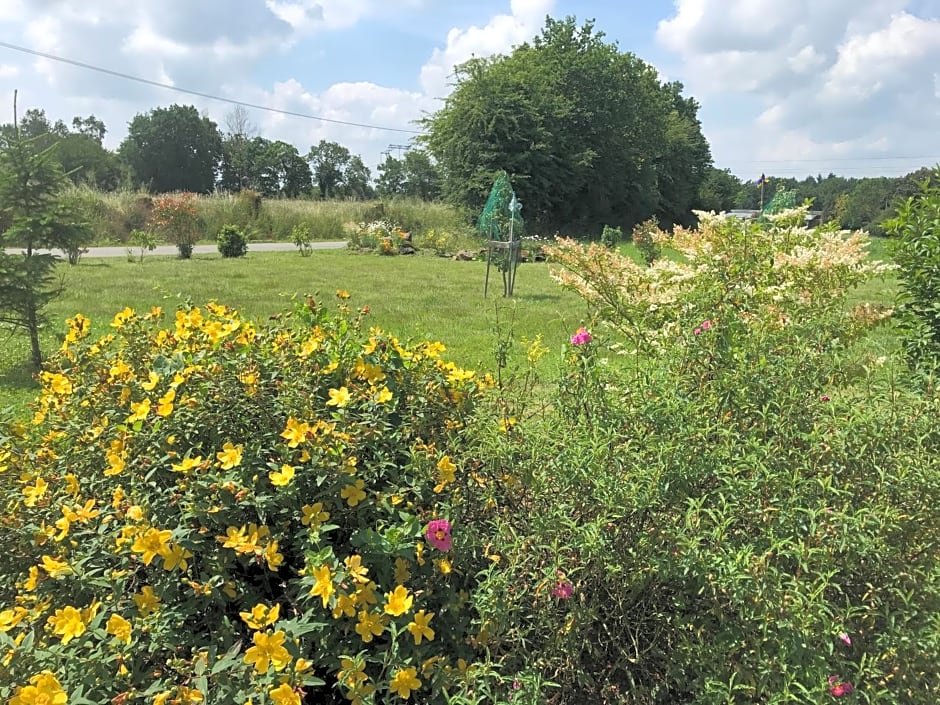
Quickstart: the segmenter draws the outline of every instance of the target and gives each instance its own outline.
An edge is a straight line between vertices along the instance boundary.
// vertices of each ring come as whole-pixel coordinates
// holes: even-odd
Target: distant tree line
[[[388,151],[374,176],[361,157],[337,142],[322,140],[302,155],[294,145],[261,136],[244,108],[238,105],[226,116],[224,129],[190,105],[160,107],[133,117],[121,145],[113,153],[103,146],[106,126],[94,115],[51,123],[42,110],[28,110],[20,121],[20,133],[39,148],[54,145],[55,155],[68,179],[100,189],[141,188],[156,193],[183,191],[202,193],[253,190],[267,197],[345,199],[405,196],[427,200],[443,199],[472,213],[480,211],[497,174],[508,172],[528,224],[539,232],[599,235],[604,225],[629,229],[653,217],[663,225],[692,223],[694,209],[758,208],[761,197],[759,187],[715,166],[698,117],[699,104],[676,82],[663,82],[654,67],[605,40],[590,21],[580,25],[571,17],[561,20],[547,19],[541,34],[506,55],[473,59],[455,68],[454,88],[439,110],[422,121],[425,132],[411,148],[395,157]],[[841,226],[883,234],[882,223],[892,216],[894,199],[912,194],[927,168],[901,178],[847,178],[832,174],[799,180],[772,176],[763,191],[766,203],[778,188],[790,189]],[[0,137],[14,133],[14,125],[0,125]]]
[[[52,123],[41,108],[28,110],[19,121],[19,134],[39,152],[48,148],[73,184],[86,184],[105,192],[123,188],[140,188],[156,193],[187,191],[198,193],[229,192],[251,189],[269,197],[317,197],[361,200],[398,195],[434,200],[440,196],[440,178],[437,166],[425,152],[414,149],[397,158],[388,154],[379,168],[376,180],[361,158],[339,143],[322,140],[302,156],[294,145],[260,136],[244,108],[238,106],[227,115],[225,131],[193,106],[172,105],[136,115],[129,124],[127,135],[115,152],[102,146],[107,127],[95,116],[73,118],[71,129],[59,119]],[[0,124],[0,144],[16,135],[14,124]]]

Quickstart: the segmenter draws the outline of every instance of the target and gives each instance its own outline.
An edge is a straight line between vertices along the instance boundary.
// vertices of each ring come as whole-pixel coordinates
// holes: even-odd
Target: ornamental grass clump
[[[454,448],[486,380],[443,359],[440,343],[404,344],[388,333],[363,327],[362,312],[352,312],[340,291],[338,314],[309,298],[294,311],[260,325],[216,303],[168,312],[123,310],[114,317],[109,335],[92,341],[89,321],[79,314],[70,320],[60,353],[41,374],[42,392],[30,421],[11,425],[0,441],[4,550],[0,568],[0,702],[231,703],[389,702],[395,698],[434,703],[465,686],[474,661],[467,596],[477,570],[473,534],[463,530],[465,471]]]

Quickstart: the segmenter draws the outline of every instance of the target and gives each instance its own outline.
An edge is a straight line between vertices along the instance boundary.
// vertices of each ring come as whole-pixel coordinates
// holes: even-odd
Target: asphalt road
[[[111,246],[107,247],[89,247],[83,257],[94,258],[121,257],[127,257],[128,246]],[[248,252],[260,252],[297,251],[297,247],[291,243],[277,242],[248,243]],[[153,250],[144,252],[145,256],[154,255],[178,255],[177,248],[173,245],[159,245]],[[311,249],[337,249],[346,247],[346,241],[330,241],[328,242],[311,242]],[[218,254],[218,248],[214,245],[195,245],[192,254]],[[22,252],[22,248],[5,248],[6,254],[18,254]],[[130,247],[133,256],[137,257],[140,253],[140,249],[136,247]],[[54,253],[62,256],[61,250]]]

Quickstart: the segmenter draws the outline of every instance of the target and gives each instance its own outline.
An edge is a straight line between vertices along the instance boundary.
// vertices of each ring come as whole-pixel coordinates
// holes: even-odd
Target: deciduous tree
[[[135,183],[156,192],[184,191],[207,193],[213,191],[216,170],[222,155],[222,140],[216,124],[207,117],[201,116],[194,106],[173,105],[167,108],[157,108],[145,114],[137,114],[129,125],[127,136],[119,148],[119,152],[128,165]]]

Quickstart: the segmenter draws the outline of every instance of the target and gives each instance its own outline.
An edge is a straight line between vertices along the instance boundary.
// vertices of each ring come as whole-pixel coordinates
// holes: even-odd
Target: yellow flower
[[[314,529],[329,520],[330,516],[328,512],[323,511],[323,506],[321,502],[318,502],[313,505],[306,505],[302,507],[302,511],[303,515],[301,521],[304,526],[309,526]]]
[[[162,417],[167,417],[172,413],[176,396],[176,389],[169,389],[163,396],[158,399],[157,414]]]
[[[355,630],[360,636],[364,643],[370,643],[374,636],[378,636],[382,634],[385,628],[382,623],[380,615],[372,613],[367,610],[359,612],[359,618],[358,622],[355,626]]]
[[[288,417],[287,424],[285,430],[279,435],[286,440],[289,448],[295,448],[301,443],[305,441],[311,430],[310,426],[305,422],[300,422],[292,417]]]
[[[23,584],[23,588],[28,592],[35,590],[38,584],[39,576],[39,570],[37,566],[30,566],[28,573],[28,578]]]
[[[66,561],[60,561],[44,554],[41,559],[43,569],[53,578],[58,578],[72,574],[72,570]]]
[[[61,637],[63,645],[68,644],[72,639],[82,635],[86,630],[86,625],[82,617],[81,611],[71,606],[66,606],[65,608],[57,609],[54,615],[49,617],[47,621],[53,628],[53,633]]]
[[[361,606],[366,605],[374,605],[378,603],[378,599],[375,594],[376,584],[370,581],[369,583],[363,585],[359,585],[354,595],[356,600],[357,605]]]
[[[361,565],[362,556],[354,555],[346,558],[344,561],[349,577],[358,583],[367,583],[368,579],[366,576],[369,569]]]
[[[149,371],[148,378],[147,382],[142,382],[141,387],[146,391],[152,391],[157,385],[160,379],[159,375],[152,371]]]
[[[339,288],[336,292],[336,296],[341,299],[346,300],[344,299],[349,299],[350,295],[348,291],[340,289]]]
[[[421,610],[415,613],[413,620],[407,626],[408,631],[412,634],[416,645],[420,645],[423,638],[431,642],[434,638],[435,634],[434,630],[429,627],[429,623],[435,614],[426,614],[426,610]]]
[[[450,574],[452,570],[452,566],[450,561],[444,557],[440,559],[435,559],[434,564],[437,568],[440,573],[445,576]]]
[[[399,584],[403,584],[411,578],[410,567],[409,561],[401,558],[396,558],[394,578],[395,582]]]
[[[400,697],[407,700],[410,696],[412,691],[421,687],[422,683],[417,677],[417,669],[414,667],[409,667],[397,671],[389,683],[389,691],[396,693]]]
[[[351,395],[347,387],[343,386],[338,389],[331,388],[329,391],[329,400],[326,402],[327,406],[334,406],[341,408],[347,405],[351,399]]]
[[[130,643],[132,627],[131,623],[118,614],[112,614],[109,618],[106,625],[106,632],[112,635],[117,639],[126,643]]]
[[[130,408],[132,413],[126,418],[126,423],[131,424],[136,422],[145,420],[149,414],[151,409],[151,402],[149,398],[145,398],[140,403],[131,403]]]
[[[254,645],[245,652],[244,663],[253,664],[257,673],[266,673],[270,665],[277,671],[281,671],[289,664],[292,659],[289,653],[283,645],[285,638],[285,633],[279,630],[270,635],[264,632],[255,632],[253,636]]]
[[[435,493],[441,492],[447,485],[456,481],[456,477],[455,472],[457,467],[448,455],[444,455],[437,463],[437,468],[439,472],[439,483],[434,488]]]
[[[362,479],[358,479],[352,484],[346,485],[341,491],[341,497],[346,500],[348,505],[351,507],[357,506],[366,496],[364,489],[365,484]]]
[[[279,543],[275,540],[266,545],[262,554],[270,570],[275,571],[284,563],[284,556],[278,551]]]
[[[68,697],[55,677],[51,672],[45,671],[30,678],[29,685],[18,688],[13,698],[9,701],[9,705],[66,705]]]
[[[269,690],[269,697],[274,705],[301,705],[301,701],[300,697],[288,683],[283,683],[276,688]]]
[[[164,561],[163,568],[167,571],[172,571],[178,567],[181,571],[185,572],[188,567],[187,559],[193,557],[192,553],[185,549],[181,545],[174,543],[170,543],[166,550],[160,553]]]
[[[119,329],[125,325],[128,321],[134,317],[135,311],[129,307],[124,307],[126,308],[117,313],[111,323],[112,327]]]
[[[389,402],[393,399],[393,395],[387,386],[383,386],[383,388],[378,391],[374,398],[375,402],[381,404]]]
[[[181,462],[176,464],[171,464],[171,469],[176,472],[186,473],[202,464],[203,459],[200,455],[195,457],[189,457],[183,458]]]
[[[138,505],[132,505],[127,508],[126,514],[127,518],[133,521],[141,521],[144,515],[143,508]]]
[[[138,534],[132,546],[132,551],[142,554],[142,559],[145,565],[149,566],[153,559],[158,555],[165,555],[169,550],[169,542],[173,532],[169,530],[159,530],[152,527],[141,533]]]
[[[64,375],[58,373],[42,372],[41,379],[54,394],[61,396],[66,396],[72,393],[73,387],[69,379]]]
[[[48,488],[48,483],[41,477],[37,477],[34,485],[23,488],[22,492],[26,499],[24,501],[24,505],[28,507],[34,507],[39,500],[44,496]]]
[[[332,615],[334,619],[339,619],[341,616],[352,617],[356,615],[356,602],[354,598],[344,593],[338,593],[336,603],[332,610]]]
[[[141,593],[133,594],[133,599],[141,616],[147,616],[156,611],[160,603],[160,599],[154,594],[151,586],[143,586]]]
[[[23,620],[28,613],[26,609],[20,606],[10,609],[0,611],[0,632],[5,633],[9,631]]]
[[[220,464],[221,469],[226,470],[239,466],[242,460],[243,445],[234,446],[231,442],[226,442],[223,446],[223,450],[217,454],[217,458]]]
[[[272,484],[277,487],[282,487],[287,485],[291,482],[295,475],[295,469],[291,465],[283,464],[280,470],[269,473],[269,478]]]
[[[197,705],[205,700],[203,693],[199,690],[194,688],[190,688],[186,686],[180,686],[179,689],[177,701],[182,705]]]
[[[324,565],[314,569],[313,576],[316,582],[311,590],[311,596],[320,596],[322,600],[322,605],[324,609],[328,606],[330,598],[334,592],[334,586],[332,580],[332,572],[329,566]]]
[[[153,700],[152,705],[166,705],[167,702],[172,693],[171,691],[162,691],[154,696]]]
[[[414,598],[404,586],[398,585],[393,591],[385,594],[386,602],[384,612],[393,616],[399,616],[409,611],[412,607]]]
[[[276,605],[269,609],[266,605],[259,603],[252,608],[251,612],[240,612],[239,615],[250,628],[255,630],[262,629],[274,623],[279,619],[280,605]]]

